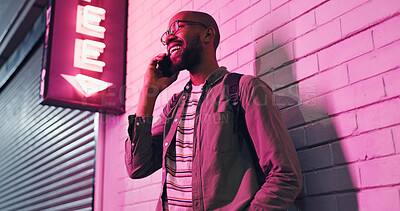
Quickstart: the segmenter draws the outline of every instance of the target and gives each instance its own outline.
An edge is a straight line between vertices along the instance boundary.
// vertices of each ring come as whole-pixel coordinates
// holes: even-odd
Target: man
[[[258,78],[251,76],[244,76],[240,79],[238,92],[240,105],[240,115],[233,109],[224,85],[228,71],[223,67],[219,67],[216,58],[216,49],[219,43],[219,29],[214,19],[206,13],[185,11],[174,15],[169,22],[169,29],[162,35],[161,42],[166,45],[169,56],[172,62],[171,70],[173,75],[169,77],[163,77],[159,63],[165,59],[166,54],[160,54],[152,59],[144,76],[144,83],[136,114],[130,117],[130,127],[128,131],[130,136],[125,145],[127,171],[131,178],[144,178],[162,167],[162,182],[163,188],[156,210],[285,210],[299,193],[301,186],[301,175],[296,153],[287,130],[284,125],[274,104],[271,89]],[[175,81],[180,70],[186,69],[190,74],[190,80],[181,93],[176,94],[165,107],[160,119],[152,126],[152,117],[156,98],[161,91]]]

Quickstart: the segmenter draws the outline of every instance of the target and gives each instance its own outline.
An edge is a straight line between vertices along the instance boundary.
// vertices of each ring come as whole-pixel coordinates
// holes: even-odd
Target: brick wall
[[[218,21],[221,33],[221,44],[217,51],[219,63],[230,70],[259,76],[273,88],[283,118],[289,130],[299,155],[304,181],[302,193],[290,210],[400,210],[400,86],[397,82],[400,78],[400,0],[205,0],[130,0],[128,22],[127,81],[127,114],[120,116],[107,116],[105,163],[104,197],[103,204],[104,210],[148,210],[154,209],[160,190],[160,172],[141,180],[132,180],[127,177],[123,163],[123,141],[126,136],[127,115],[135,112],[142,83],[142,76],[151,57],[165,50],[158,39],[166,29],[169,18],[179,10],[198,10],[208,12]],[[172,94],[181,90],[188,79],[188,74],[183,72],[175,84],[162,93],[154,111],[159,113]]]

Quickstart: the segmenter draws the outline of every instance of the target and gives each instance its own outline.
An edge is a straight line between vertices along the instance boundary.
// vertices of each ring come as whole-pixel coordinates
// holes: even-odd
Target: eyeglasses
[[[206,28],[209,28],[204,24],[199,22],[189,21],[177,20],[172,23],[167,31],[163,33],[163,35],[161,37],[161,43],[164,45],[166,45],[166,38],[168,35],[172,35],[176,34],[176,33],[180,28],[180,23],[186,23],[188,25],[200,25]]]

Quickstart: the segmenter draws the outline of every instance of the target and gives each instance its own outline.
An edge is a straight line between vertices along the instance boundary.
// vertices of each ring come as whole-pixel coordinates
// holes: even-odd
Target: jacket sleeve
[[[259,79],[252,77],[246,77],[241,80],[240,94],[242,106],[244,110],[247,127],[259,160],[259,163],[265,176],[264,182],[252,201],[250,206],[250,210],[286,210],[298,195],[301,189],[302,181],[301,173],[299,163],[295,149],[287,129],[282,120],[274,101],[273,94],[269,86]]]
[[[129,137],[125,142],[125,164],[129,176],[134,179],[145,177],[153,173],[162,167],[163,139],[164,130],[167,117],[175,107],[182,94],[182,92],[173,95],[169,101],[165,106],[157,122],[153,126],[153,117],[138,117],[135,115],[131,115],[128,117],[129,121],[128,133]]]
[[[128,117],[129,119],[129,125],[128,130],[129,138],[126,139],[125,144],[125,163],[128,175],[133,179],[142,178],[152,174],[156,171],[161,168],[162,164],[162,144],[164,123],[165,121],[164,115],[162,115],[152,128],[153,117],[137,117],[136,115],[132,115]]]

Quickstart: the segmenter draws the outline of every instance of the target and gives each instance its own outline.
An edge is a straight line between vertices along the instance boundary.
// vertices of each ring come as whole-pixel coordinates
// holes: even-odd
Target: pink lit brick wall
[[[289,210],[400,210],[400,29],[400,0],[217,0],[130,0],[128,22],[127,83],[127,114],[120,116],[107,116],[103,210],[153,210],[160,193],[160,172],[141,180],[132,180],[127,177],[123,162],[123,141],[126,136],[127,116],[135,112],[144,72],[151,57],[165,50],[159,41],[160,36],[166,29],[169,18],[179,10],[198,10],[210,13],[218,21],[221,32],[221,44],[217,51],[219,63],[232,71],[259,76],[274,89],[279,108],[297,149],[303,173],[304,184],[301,196]],[[157,103],[155,112],[159,113],[172,94],[181,90],[188,79],[188,74],[183,72],[175,84],[163,93]]]

